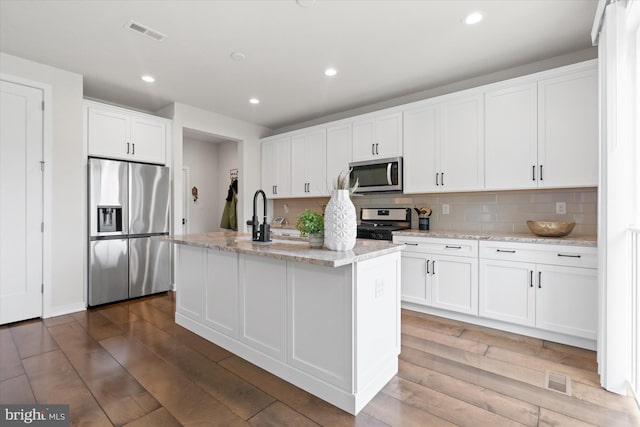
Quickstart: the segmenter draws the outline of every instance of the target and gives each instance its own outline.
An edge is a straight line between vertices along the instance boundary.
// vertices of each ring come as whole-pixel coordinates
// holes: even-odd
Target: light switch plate
[[[556,202],[556,209],[555,207],[556,214],[566,214],[566,202]]]
[[[442,207],[442,212],[444,215],[448,215],[450,212],[450,208],[449,204],[443,204]]]

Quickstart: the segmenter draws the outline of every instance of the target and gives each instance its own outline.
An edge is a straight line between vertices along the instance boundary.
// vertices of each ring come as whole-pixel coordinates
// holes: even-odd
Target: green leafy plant
[[[355,183],[351,184],[350,179],[350,175],[352,168],[347,170],[343,170],[338,176],[334,182],[334,189],[343,190],[349,190],[350,197],[356,191],[359,185],[359,181],[356,177]]]
[[[310,236],[319,236],[323,235],[324,231],[324,216],[308,209],[305,209],[297,218],[296,228],[300,231],[303,237]]]

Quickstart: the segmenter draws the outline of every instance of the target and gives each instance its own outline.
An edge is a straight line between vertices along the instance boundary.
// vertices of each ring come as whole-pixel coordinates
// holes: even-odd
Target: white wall
[[[237,142],[237,149],[239,177],[238,223],[239,231],[246,230],[246,220],[251,218],[252,205],[250,197],[261,184],[260,138],[266,136],[268,129],[260,126],[194,107],[178,103],[175,103],[158,112],[164,116],[173,119],[172,144],[173,200],[173,229],[175,233],[181,230],[183,187],[181,171],[184,163],[183,144],[183,130],[186,128],[207,133]]]
[[[234,141],[216,143],[207,141],[194,140],[184,137],[183,142],[183,167],[189,168],[189,182],[188,187],[189,191],[187,195],[189,211],[187,215],[189,227],[189,233],[201,233],[221,230],[220,223],[230,181],[230,169],[238,169],[238,143]],[[199,195],[198,200],[194,203],[190,190],[193,186],[197,186]]]
[[[84,309],[86,255],[87,237],[85,197],[85,176],[86,154],[83,142],[82,101],[83,81],[80,75],[30,61],[0,52],[0,73],[45,84],[51,87],[50,95],[51,105],[46,107],[44,115],[50,114],[50,126],[48,134],[45,134],[45,206],[44,297],[43,316],[48,317]]]

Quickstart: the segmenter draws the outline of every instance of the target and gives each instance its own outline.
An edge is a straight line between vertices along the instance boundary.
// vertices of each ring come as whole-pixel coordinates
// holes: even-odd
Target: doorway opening
[[[189,128],[183,128],[183,218],[182,222],[183,231],[188,229],[188,233],[202,233],[222,230],[220,225],[229,187],[232,181],[231,175],[235,173],[237,178],[242,179],[237,176],[239,168],[238,141]]]

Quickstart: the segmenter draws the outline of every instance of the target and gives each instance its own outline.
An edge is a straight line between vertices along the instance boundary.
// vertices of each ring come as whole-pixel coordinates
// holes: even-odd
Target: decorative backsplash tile
[[[554,189],[487,192],[431,194],[382,194],[355,196],[353,200],[359,217],[360,207],[430,207],[433,211],[430,222],[431,230],[515,232],[528,232],[526,220],[548,220],[577,222],[573,234],[580,235],[595,235],[597,230],[597,188],[580,188],[578,189]],[[311,209],[318,212],[322,212],[329,199],[325,198],[296,199],[274,200],[274,216],[283,216],[288,219],[290,225],[295,225],[295,218],[305,209]],[[556,202],[566,202],[566,214],[555,214]],[[412,211],[412,228],[418,228],[417,214]],[[450,213],[446,215],[442,214],[443,204],[448,204]]]

